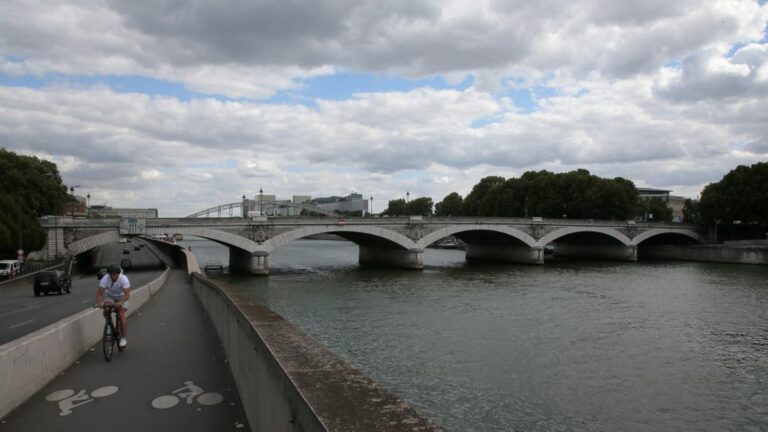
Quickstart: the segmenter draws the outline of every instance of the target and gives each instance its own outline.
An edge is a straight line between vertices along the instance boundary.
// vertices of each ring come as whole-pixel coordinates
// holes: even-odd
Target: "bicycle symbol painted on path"
[[[98,398],[110,396],[118,392],[118,386],[105,386],[94,390],[89,394],[84,390],[77,392],[70,389],[65,389],[56,391],[46,396],[46,400],[50,402],[58,402],[58,406],[60,410],[59,416],[65,416],[71,414],[75,408],[91,402]]]
[[[204,406],[210,406],[218,404],[222,402],[224,398],[221,394],[210,392],[205,393],[203,389],[192,382],[194,381],[184,381],[185,386],[172,391],[170,395],[163,395],[154,399],[151,404],[155,409],[168,409],[176,406],[183,398],[188,405],[194,402]]]

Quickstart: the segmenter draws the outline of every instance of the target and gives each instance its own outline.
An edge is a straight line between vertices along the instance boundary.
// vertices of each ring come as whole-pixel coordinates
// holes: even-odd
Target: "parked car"
[[[107,268],[100,268],[97,274],[97,279],[100,281],[103,277],[103,276],[107,274]]]
[[[122,253],[125,254],[130,254],[130,250],[128,248],[124,248],[126,249],[123,249]]]
[[[41,293],[55,292],[59,294],[67,293],[71,293],[71,279],[67,273],[63,271],[57,270],[55,271],[46,271],[38,273],[35,277],[34,282],[34,295],[39,297]]]
[[[138,251],[140,250],[140,246],[136,245],[135,247],[134,245],[134,251]]]
[[[0,280],[10,279],[17,276],[21,273],[22,265],[22,261],[16,260],[0,260]]]

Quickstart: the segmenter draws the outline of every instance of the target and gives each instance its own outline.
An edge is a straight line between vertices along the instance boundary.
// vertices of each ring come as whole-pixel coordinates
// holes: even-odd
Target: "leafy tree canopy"
[[[738,221],[743,224],[768,224],[768,162],[761,162],[750,166],[741,165],[728,173],[718,182],[710,184],[704,188],[699,205],[700,214],[704,222],[709,223],[717,220],[724,223],[731,223]]]
[[[457,192],[453,192],[448,195],[440,202],[435,205],[435,215],[440,216],[465,216],[465,207],[463,198]]]
[[[560,217],[592,219],[626,219],[634,217],[638,198],[637,190],[632,182],[623,178],[605,179],[591,174],[585,169],[558,174],[547,171],[528,171],[519,178],[504,179],[503,177],[492,176],[484,178],[474,188],[464,201],[465,214],[473,216],[532,217],[537,216],[556,218]]]
[[[19,237],[21,237],[21,248],[27,251],[39,250],[45,242],[45,237],[36,218],[48,214],[61,214],[66,203],[71,200],[61,180],[57,167],[54,163],[33,157],[20,155],[0,147],[0,259],[8,259],[15,256],[15,252],[19,247]]]

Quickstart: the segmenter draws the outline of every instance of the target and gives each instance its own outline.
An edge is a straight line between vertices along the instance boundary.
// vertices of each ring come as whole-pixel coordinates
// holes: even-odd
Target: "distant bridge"
[[[219,205],[199,211],[188,216],[186,218],[215,217],[243,217],[247,216],[247,210],[244,210],[244,202],[247,209],[251,209],[253,201],[248,200]],[[258,202],[256,208],[260,208],[259,212],[264,215],[271,216],[277,216],[277,213],[283,208],[292,208],[300,210],[305,210],[311,213],[329,216],[339,216],[336,213],[322,209],[315,205],[306,203],[294,203],[275,201],[270,201]]]
[[[701,226],[686,224],[640,223],[621,221],[523,218],[455,218],[385,217],[338,219],[334,218],[288,217],[270,218],[262,216],[251,218],[72,219],[53,216],[41,224],[48,233],[47,255],[79,255],[104,244],[117,242],[121,236],[156,235],[172,235],[195,236],[211,240],[230,247],[230,268],[236,271],[269,274],[268,257],[272,251],[293,240],[320,234],[334,234],[356,243],[359,248],[359,262],[376,263],[406,268],[423,268],[423,249],[443,238],[453,236],[467,243],[466,258],[470,260],[488,260],[535,264],[544,263],[544,246],[553,244],[557,255],[636,261],[644,245],[705,243]]]

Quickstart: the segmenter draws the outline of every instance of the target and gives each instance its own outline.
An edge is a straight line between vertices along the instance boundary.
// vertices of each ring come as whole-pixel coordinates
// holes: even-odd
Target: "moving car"
[[[41,293],[55,292],[61,295],[65,292],[70,294],[71,290],[71,277],[64,271],[57,270],[55,271],[44,271],[37,274],[34,280],[34,295],[39,297]]]

